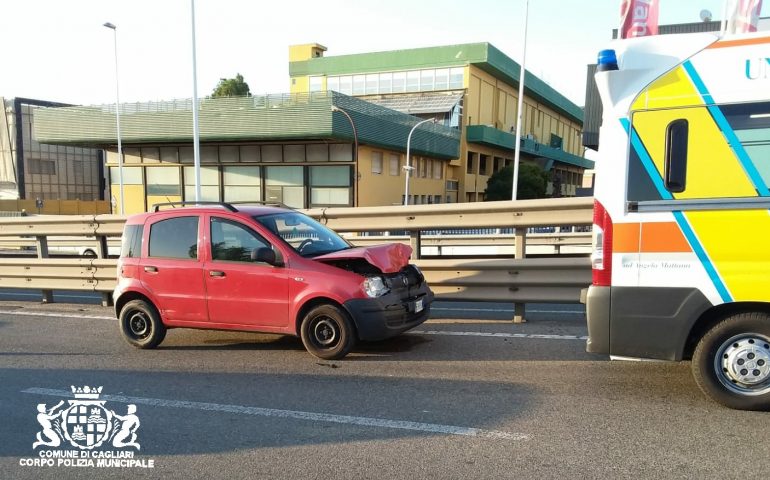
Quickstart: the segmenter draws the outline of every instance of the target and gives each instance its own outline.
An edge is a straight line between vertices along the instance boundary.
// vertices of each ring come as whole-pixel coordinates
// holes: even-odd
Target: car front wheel
[[[304,345],[308,352],[317,357],[330,360],[342,358],[348,354],[355,344],[355,333],[347,314],[335,306],[326,304],[315,307],[306,314],[301,323],[300,334]]]
[[[723,320],[706,333],[697,346],[692,361],[693,374],[698,385],[706,394],[719,403],[730,408],[745,410],[770,410],[770,316],[764,313],[752,312],[733,315]]]
[[[133,300],[126,303],[120,313],[119,320],[122,335],[130,344],[138,348],[147,349],[154,348],[162,342],[165,337],[166,329],[161,320],[159,314],[154,306],[143,300]]]

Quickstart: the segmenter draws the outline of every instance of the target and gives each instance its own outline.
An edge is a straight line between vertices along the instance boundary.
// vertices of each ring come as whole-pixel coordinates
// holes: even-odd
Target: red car
[[[433,295],[417,267],[408,263],[412,248],[398,243],[371,247],[354,247],[330,229],[309,217],[293,210],[269,206],[235,206],[224,202],[207,205],[168,209],[130,216],[125,225],[118,268],[118,282],[114,293],[115,309],[123,337],[138,348],[153,348],[162,342],[168,329],[177,327],[266,332],[299,336],[309,353],[324,359],[339,359],[348,354],[358,340],[371,341],[389,338],[419,325],[428,318]]]

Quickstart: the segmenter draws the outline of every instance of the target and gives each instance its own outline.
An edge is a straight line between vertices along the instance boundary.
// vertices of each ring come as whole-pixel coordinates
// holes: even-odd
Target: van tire
[[[312,308],[303,318],[300,329],[301,339],[308,352],[317,357],[328,360],[334,360],[343,358],[351,351],[356,342],[355,333],[351,322],[346,313],[334,305],[324,304]]]
[[[700,389],[715,401],[727,407],[742,410],[770,410],[770,315],[759,312],[750,312],[732,315],[719,322],[704,335],[696,347],[692,361],[692,370],[694,378]]]
[[[156,347],[164,340],[166,333],[166,328],[163,324],[156,308],[151,304],[144,300],[137,299],[127,302],[120,312],[119,319],[121,333],[128,343],[138,348],[145,349],[151,349]]]

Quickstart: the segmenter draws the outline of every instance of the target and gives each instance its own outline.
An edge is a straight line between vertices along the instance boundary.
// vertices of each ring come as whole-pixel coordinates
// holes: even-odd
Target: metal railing
[[[527,243],[543,235],[527,233],[531,228],[561,225],[583,226],[592,224],[592,198],[574,198],[501,202],[381,207],[311,209],[305,212],[340,233],[380,232],[391,230],[407,231],[409,242],[413,248],[415,259],[438,298],[450,300],[512,302],[515,306],[515,321],[524,321],[524,304],[535,302],[564,303],[579,303],[580,290],[592,282],[588,256],[577,258],[525,258]],[[44,301],[52,301],[52,289],[84,290],[103,293],[106,302],[116,283],[116,260],[108,258],[108,239],[121,236],[125,217],[110,215],[84,215],[80,216],[35,216],[0,219],[0,239],[31,238],[35,241],[37,258],[0,259],[0,287],[42,289]],[[479,228],[513,228],[514,234],[507,236],[506,241],[513,240],[515,258],[465,259],[448,258],[430,259],[420,258],[423,247],[433,242],[445,242],[445,238],[425,237],[422,232],[444,229],[474,229]],[[49,236],[81,237],[96,243],[98,258],[52,259],[49,254]],[[358,240],[406,241],[407,237],[368,237],[356,236]],[[588,239],[586,234],[578,233],[579,241],[585,243]],[[492,243],[497,240],[489,236],[482,241]]]

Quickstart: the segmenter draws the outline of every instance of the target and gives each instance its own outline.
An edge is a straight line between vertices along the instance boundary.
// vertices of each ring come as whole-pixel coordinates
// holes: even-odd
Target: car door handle
[[[153,273],[157,273],[158,270],[157,267],[153,266],[144,266],[144,271],[146,272]]]
[[[221,271],[215,271],[213,270],[209,272],[209,275],[212,277],[225,277],[225,272]]]

